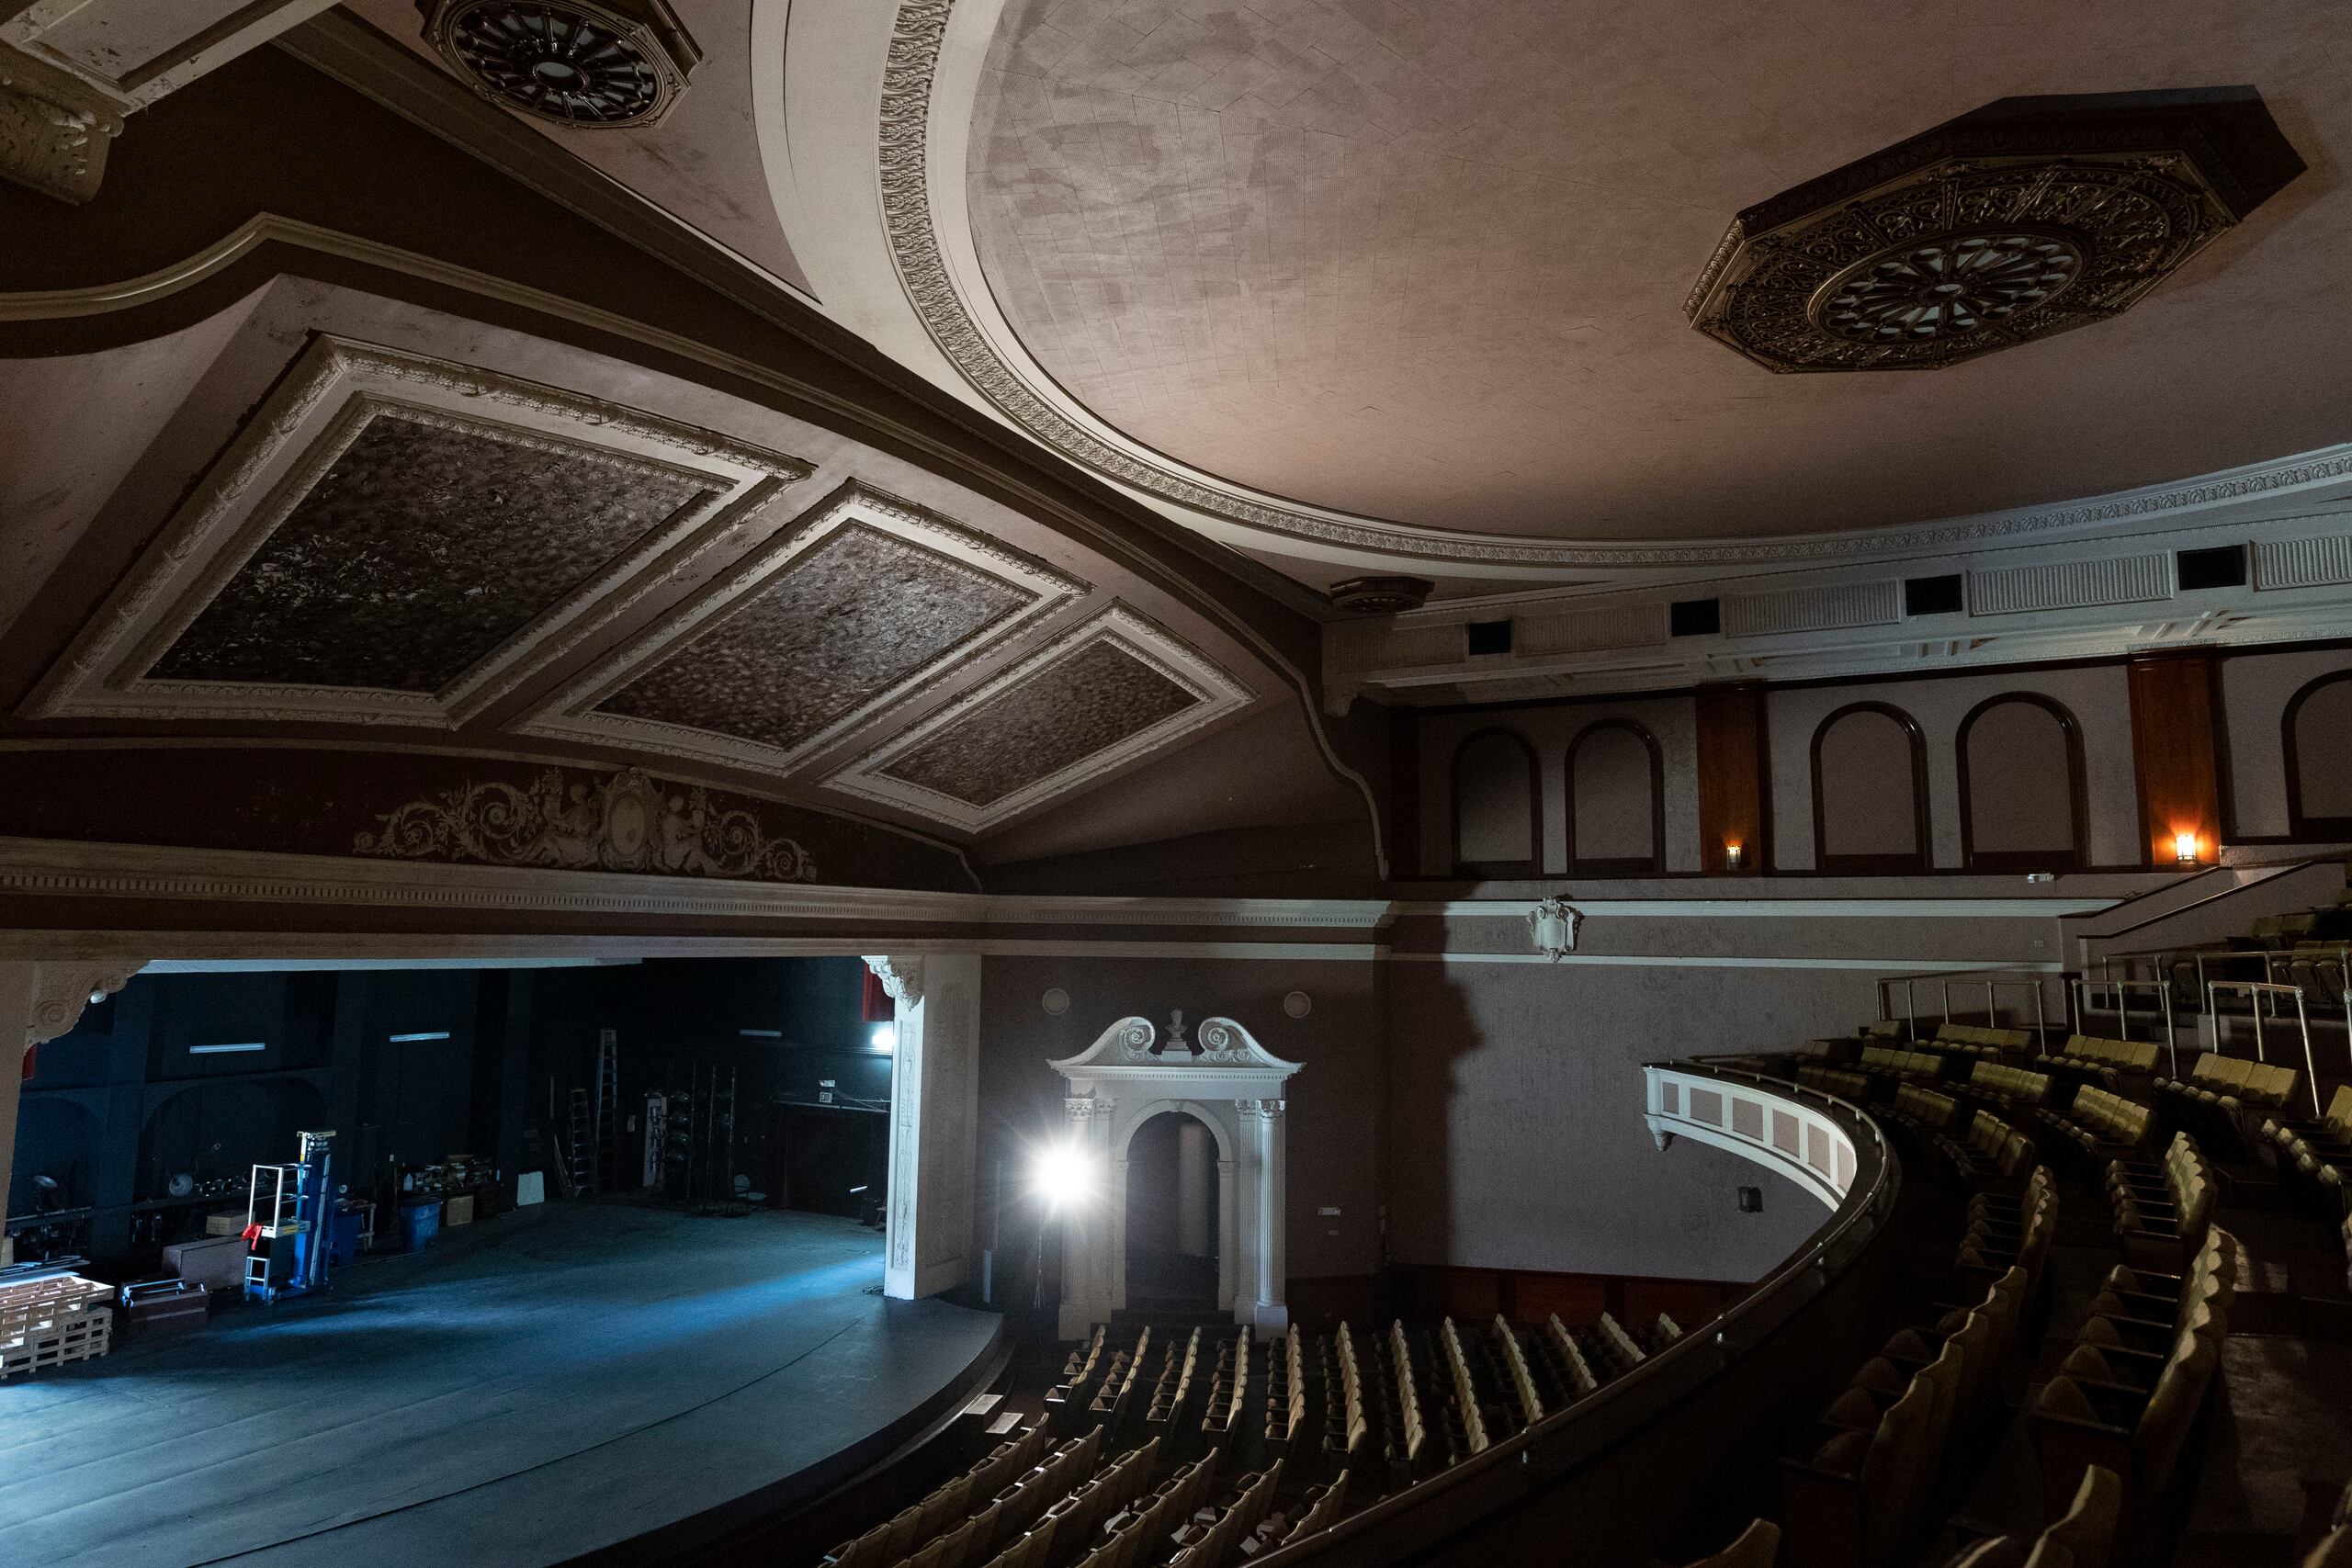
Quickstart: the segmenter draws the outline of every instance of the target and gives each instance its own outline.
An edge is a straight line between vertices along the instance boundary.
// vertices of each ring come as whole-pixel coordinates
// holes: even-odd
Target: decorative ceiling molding
[[[909,811],[971,833],[995,827],[1248,706],[1253,694],[1200,652],[1132,610],[1115,605],[948,705],[824,780],[828,788]],[[929,743],[1000,697],[1017,697],[1024,686],[1079,659],[1103,653],[1117,655],[1174,688],[1191,700],[1040,777],[977,804],[893,773]]]
[[[1736,217],[1684,305],[1694,327],[1776,372],[1937,368],[2118,316],[2305,168],[2253,88],[2005,97],[1745,209]]]
[[[897,702],[923,690],[1090,592],[1088,585],[928,510],[854,482],[668,612],[571,683],[548,704],[510,727],[520,734],[631,748],[766,772],[786,772]],[[893,676],[806,737],[785,745],[600,706],[716,634],[828,545],[854,529],[869,530],[928,553],[1024,601],[974,630],[911,671]],[[874,582],[866,590],[878,603],[890,585]],[[788,682],[796,672],[778,670],[773,678]]]
[[[1672,543],[1600,539],[1569,543],[1431,529],[1303,505],[1238,486],[1142,446],[1099,420],[1052,384],[987,299],[967,222],[943,222],[950,209],[933,183],[961,176],[933,142],[962,150],[968,130],[979,67],[959,67],[951,91],[939,91],[952,20],[958,51],[984,50],[1007,0],[901,0],[888,46],[880,103],[879,183],[885,231],[905,297],[931,339],[969,387],[1009,422],[1070,459],[1153,499],[1296,542],[1376,553],[1393,559],[1500,574],[1527,570],[1724,569],[1911,555],[1984,542],[2068,532],[2339,479],[2352,473],[2352,446],[2333,447],[2269,463],[2056,505],[2027,507],[1880,530]]]
[[[23,716],[339,722],[454,728],[483,711],[611,622],[702,552],[749,529],[780,491],[812,471],[807,463],[582,396],[444,361],[324,336],[314,343],[192,491],[163,534],[24,704]],[[151,672],[379,415],[612,469],[684,484],[699,495],[576,584],[438,690],[430,693],[273,681],[166,680]]]

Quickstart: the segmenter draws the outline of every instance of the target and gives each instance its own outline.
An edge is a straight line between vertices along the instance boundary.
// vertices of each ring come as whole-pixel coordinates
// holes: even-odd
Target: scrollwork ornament
[[[379,816],[379,828],[356,835],[355,852],[365,855],[783,882],[815,882],[818,869],[805,849],[791,839],[770,836],[752,811],[723,805],[701,785],[672,793],[639,769],[629,767],[603,781],[571,782],[560,769],[548,769],[527,788],[502,782],[471,783]]]
[[[919,957],[894,957],[887,955],[866,955],[862,959],[894,1001],[903,1006],[913,1007],[922,1000],[922,960]]]
[[[1584,917],[1561,897],[1552,897],[1540,901],[1525,916],[1534,947],[1555,963],[1575,949],[1578,931]]]

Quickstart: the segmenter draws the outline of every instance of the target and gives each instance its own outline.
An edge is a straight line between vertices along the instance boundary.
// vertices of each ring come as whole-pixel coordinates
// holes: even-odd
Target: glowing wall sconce
[[[1725,841],[1724,863],[1726,872],[1739,872],[1743,866],[1743,845],[1736,841]]]
[[[2200,859],[2199,835],[2193,831],[2176,833],[2175,840],[2176,855],[2177,863],[2184,865],[2199,864]]]

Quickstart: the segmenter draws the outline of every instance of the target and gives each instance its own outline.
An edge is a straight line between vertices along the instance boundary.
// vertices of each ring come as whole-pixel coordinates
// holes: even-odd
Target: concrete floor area
[[[790,1505],[897,1442],[989,1361],[1001,1319],[940,1303],[882,1300],[882,1238],[845,1219],[762,1212],[729,1220],[608,1201],[531,1209],[448,1234],[422,1256],[369,1261],[343,1273],[327,1297],[226,1314],[186,1339],[125,1347],[107,1358],[0,1387],[0,1562],[61,1568],[193,1568],[199,1564],[537,1568],[636,1540],[628,1561],[658,1561],[668,1547],[694,1545],[754,1494],[762,1509]]]

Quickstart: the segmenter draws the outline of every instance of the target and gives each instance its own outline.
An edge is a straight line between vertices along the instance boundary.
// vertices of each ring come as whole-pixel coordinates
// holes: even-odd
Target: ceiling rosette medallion
[[[768,504],[810,470],[807,463],[595,399],[437,359],[323,337],[308,349],[184,502],[162,534],[21,708],[26,717],[244,720],[458,728],[507,697],[684,571],[697,556],[759,531]]]
[[[646,127],[659,123],[683,95],[702,51],[666,0],[438,0],[424,32],[435,48],[481,96],[546,119],[578,128]]]
[[[1937,368],[2118,316],[2301,172],[2303,165],[2253,89],[2006,98],[1746,209],[1736,217],[1685,304],[1693,326],[1758,363],[1779,372]]]

